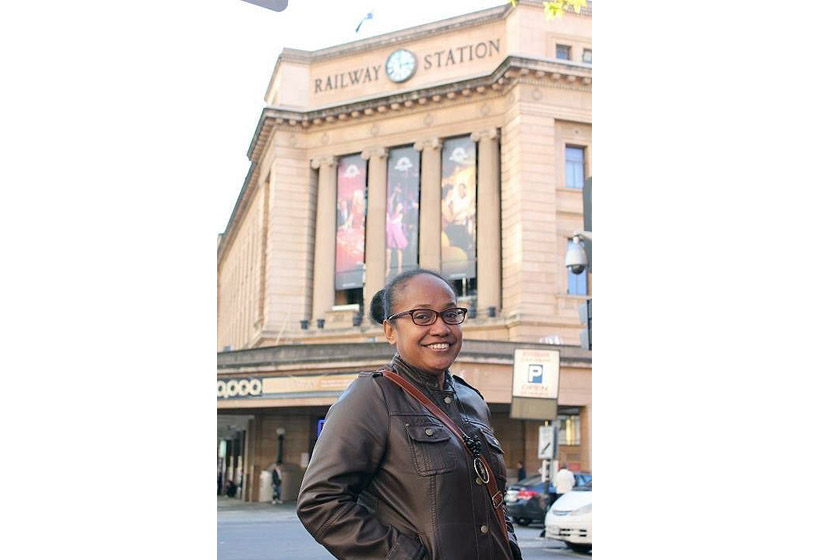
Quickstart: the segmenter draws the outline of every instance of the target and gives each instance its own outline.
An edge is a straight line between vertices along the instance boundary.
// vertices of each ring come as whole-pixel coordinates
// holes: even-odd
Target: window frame
[[[563,150],[564,188],[578,190],[582,191],[587,176],[586,161],[586,155],[587,146],[583,145],[569,144],[564,144]],[[569,184],[570,182],[568,170],[569,160],[569,149],[580,150],[581,154],[580,162],[582,171],[581,176],[581,182],[580,186],[573,186]]]
[[[563,60],[572,61],[572,46],[568,44],[556,42],[555,45],[555,59],[559,60]],[[567,52],[566,51],[567,57],[565,58],[560,58],[558,55],[558,51],[561,47],[565,48]]]

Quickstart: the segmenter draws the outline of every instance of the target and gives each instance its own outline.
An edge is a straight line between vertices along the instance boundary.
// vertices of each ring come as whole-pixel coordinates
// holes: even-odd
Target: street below
[[[217,503],[217,560],[331,560],[335,558],[315,541],[297,519],[294,502],[275,506],[269,503],[248,503],[225,497],[219,497]],[[543,527],[517,527],[516,531],[524,560],[550,560],[580,558],[591,558],[591,554],[580,554],[567,549],[563,543],[539,537]]]

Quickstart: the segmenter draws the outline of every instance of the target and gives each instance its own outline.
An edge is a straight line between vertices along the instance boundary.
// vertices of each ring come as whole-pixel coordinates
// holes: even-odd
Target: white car
[[[592,547],[592,497],[591,484],[581,487],[577,487],[563,495],[553,503],[545,517],[545,537],[562,541],[571,549],[577,552],[588,552]]]

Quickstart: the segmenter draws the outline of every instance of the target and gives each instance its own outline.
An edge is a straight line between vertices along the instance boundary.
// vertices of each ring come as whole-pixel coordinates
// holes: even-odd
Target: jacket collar
[[[437,376],[431,373],[425,372],[407,363],[396,353],[388,366],[401,375],[409,379],[422,387],[432,391],[453,392],[452,377],[448,369],[444,374],[443,390],[438,385]]]

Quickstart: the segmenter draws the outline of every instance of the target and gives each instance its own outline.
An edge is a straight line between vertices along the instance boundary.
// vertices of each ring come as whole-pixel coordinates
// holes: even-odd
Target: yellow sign
[[[358,377],[357,373],[350,374],[327,375],[313,376],[290,376],[263,378],[263,394],[282,393],[319,392],[331,392],[342,391],[346,389],[352,381]]]

